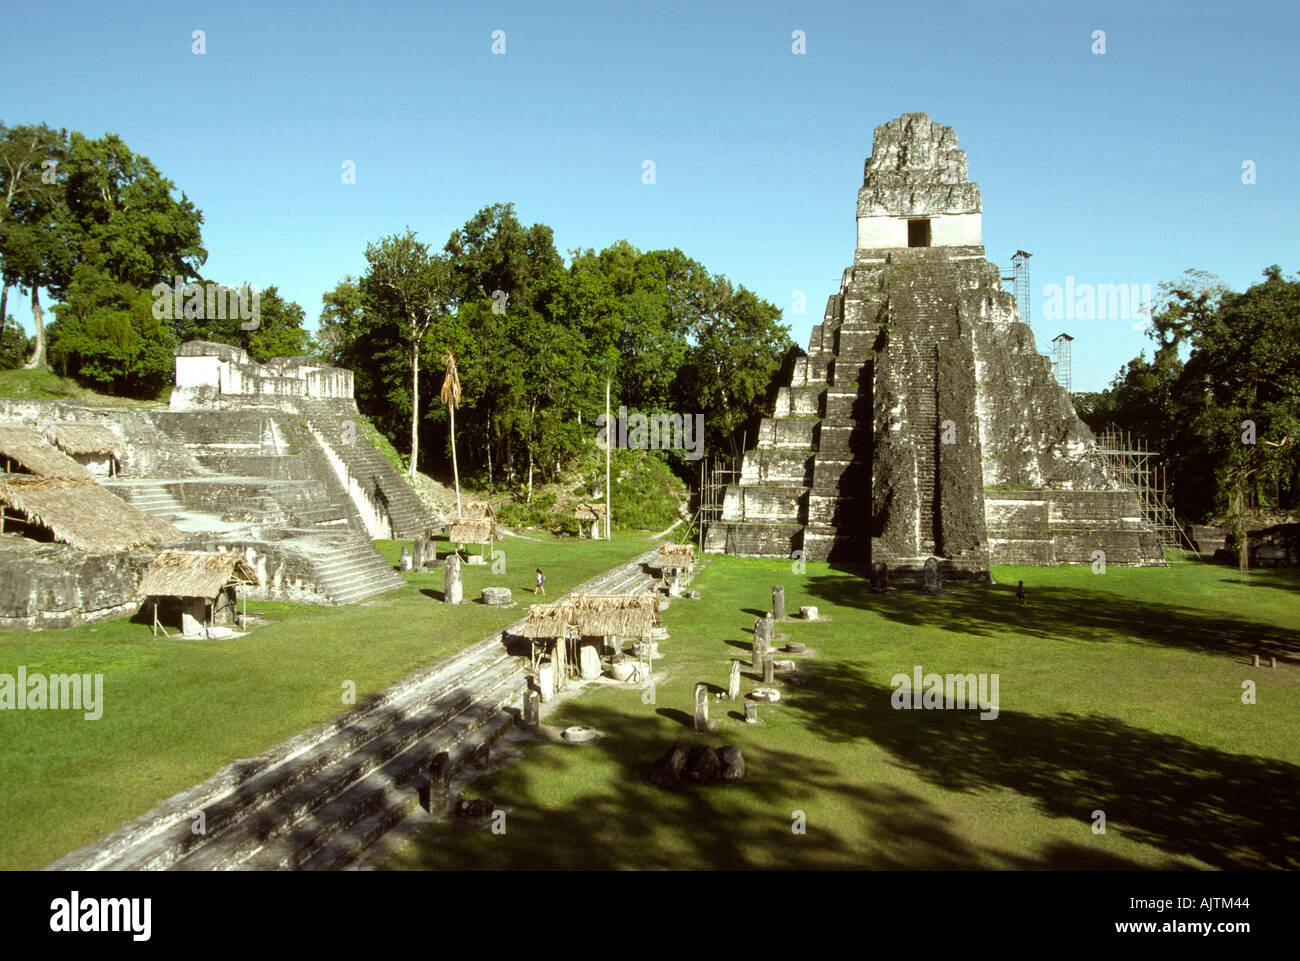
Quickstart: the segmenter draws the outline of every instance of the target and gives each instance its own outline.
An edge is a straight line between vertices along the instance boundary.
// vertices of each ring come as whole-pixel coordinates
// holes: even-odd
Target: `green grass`
[[[592,745],[527,743],[521,760],[472,784],[466,796],[486,797],[507,813],[505,835],[435,823],[387,863],[389,868],[784,868],[1123,869],[1300,868],[1300,637],[1300,574],[1256,571],[1245,586],[1233,569],[1195,563],[1169,569],[997,568],[993,587],[956,586],[932,600],[904,581],[888,597],[867,593],[863,573],[810,563],[800,577],[784,562],[716,557],[695,580],[703,600],[676,602],[664,616],[669,630],[653,705],[630,687],[592,687],[545,718],[547,725],[591,724],[607,736]],[[777,630],[817,651],[801,661],[808,685],[785,686],[781,705],[759,707],[762,726],[745,726],[740,703],[711,702],[717,732],[697,735],[689,727],[693,686],[701,680],[723,691],[731,658],[744,659],[744,692],[758,684],[748,665],[753,619],[770,606],[770,587],[785,583],[788,610],[815,603],[828,619],[819,623],[785,622]],[[977,711],[893,710],[891,678],[920,664],[925,672],[998,673],[1000,715],[980,721]],[[751,775],[741,783],[663,791],[645,780],[646,768],[674,741],[741,746]],[[1256,651],[1286,656],[1276,669],[1250,666]],[[1242,681],[1255,681],[1257,704],[1242,704]],[[1015,604],[1014,584],[1025,579],[1029,607]],[[1105,811],[1106,834],[1093,833],[1093,811]],[[796,811],[806,817],[806,834],[791,832]]]
[[[141,400],[102,394],[81,386],[71,379],[62,377],[47,369],[37,370],[16,370],[0,371],[0,397],[27,399],[53,399],[98,406],[149,406],[166,403],[170,393],[170,387],[158,398],[150,400]]]
[[[488,567],[464,566],[465,598],[477,598],[483,585],[511,586],[519,603],[512,609],[491,608],[475,603],[450,608],[442,604],[442,571],[404,575],[406,587],[342,608],[250,602],[248,610],[264,612],[272,622],[239,639],[194,641],[153,637],[148,626],[122,619],[60,631],[0,633],[0,672],[14,675],[21,664],[31,673],[104,673],[103,718],[89,722],[77,711],[0,711],[0,869],[35,869],[108,833],[173,794],[205,779],[235,759],[254,756],[283,740],[349,709],[342,699],[343,683],[355,682],[357,702],[520,618],[531,601],[534,567],[543,566],[552,597],[650,547],[646,537],[620,536],[609,542],[503,541],[506,571],[494,576]],[[396,565],[399,542],[376,542],[383,554]]]

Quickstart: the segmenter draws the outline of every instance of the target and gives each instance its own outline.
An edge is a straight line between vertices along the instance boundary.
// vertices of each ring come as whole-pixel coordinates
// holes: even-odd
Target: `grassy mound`
[[[158,398],[147,400],[118,397],[99,393],[81,386],[71,379],[62,377],[49,370],[17,370],[0,371],[0,397],[27,399],[44,399],[61,400],[96,406],[150,406],[167,403],[171,388],[167,388]]]
[[[611,452],[611,506],[615,531],[660,531],[670,526],[681,517],[688,498],[686,486],[653,451],[616,450]],[[513,496],[498,503],[498,518],[506,527],[548,530],[571,535],[578,534],[578,524],[572,517],[575,504],[593,500],[604,503],[605,453],[593,444],[577,462],[562,482],[534,487],[530,501],[524,491],[516,491]]]

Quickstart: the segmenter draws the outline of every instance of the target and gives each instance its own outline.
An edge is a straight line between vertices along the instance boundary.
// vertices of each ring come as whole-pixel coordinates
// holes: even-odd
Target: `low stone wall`
[[[0,536],[0,629],[26,629],[65,628],[128,614],[137,609],[136,586],[157,553],[152,551],[123,552],[90,556],[64,544],[35,542],[15,535]]]
[[[1043,565],[1063,563],[1094,564],[1094,552],[1103,551],[1106,564],[1125,566],[1164,565],[1163,553],[1154,534],[1144,528],[1137,496],[1134,492],[1116,491],[1038,489],[1019,491],[984,491],[990,560],[992,564]]]
[[[153,422],[154,411],[143,409],[98,407],[51,400],[0,399],[0,422],[15,422],[39,431],[51,423],[75,423],[109,427],[123,439],[119,478],[184,477],[201,475],[207,471],[186,447],[163,432]]]

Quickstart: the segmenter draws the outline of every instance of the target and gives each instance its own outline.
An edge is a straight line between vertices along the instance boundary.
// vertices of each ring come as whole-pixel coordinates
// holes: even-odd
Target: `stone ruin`
[[[1095,455],[1096,441],[1051,371],[983,247],[980,189],[968,179],[966,158],[952,130],[914,112],[877,127],[857,210],[857,249],[837,294],[830,296],[822,324],[813,327],[807,356],[797,359],[789,385],[780,389],[773,416],[763,419],[755,448],[745,453],[740,481],[726,490],[721,521],[709,527],[707,552],[785,558],[800,550],[804,559],[887,563],[892,573],[917,576],[926,557],[937,556],[949,578],[987,581],[989,564],[1089,563],[1093,550],[1105,550],[1108,564],[1163,564],[1163,555],[1134,492],[1118,490]]]
[[[403,584],[370,540],[427,537],[442,524],[366,436],[353,395],[353,374],[308,357],[278,358],[266,364],[254,364],[240,347],[192,341],[176,349],[176,384],[167,409],[90,407],[57,401],[0,399],[0,426],[18,429],[22,435],[113,450],[113,470],[94,472],[97,489],[143,513],[167,522],[170,534],[127,550],[93,551],[56,531],[76,533],[77,517],[51,517],[46,537],[0,536],[0,564],[9,585],[0,595],[0,627],[59,627],[119,615],[139,605],[134,589],[159,548],[239,553],[258,574],[259,586],[248,591],[250,598],[326,604],[350,603]],[[64,455],[51,444],[49,451],[27,451],[32,455]]]

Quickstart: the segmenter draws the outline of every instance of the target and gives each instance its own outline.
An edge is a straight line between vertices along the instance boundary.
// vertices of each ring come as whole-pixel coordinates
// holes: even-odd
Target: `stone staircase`
[[[317,591],[328,598],[335,605],[349,604],[402,586],[405,582],[376,548],[359,535],[350,535],[357,543],[355,549],[339,548],[331,550],[316,550],[313,546],[303,550],[312,563]]]
[[[472,758],[484,758],[492,742],[515,722],[528,681],[523,645],[515,646],[523,619],[441,663],[420,671],[342,715],[278,745],[259,757],[235,762],[202,784],[176,795],[91,846],[72,853],[51,864],[46,870],[126,870],[333,869],[348,865],[416,807],[427,788],[427,767],[436,753],[449,752],[453,771]],[[575,588],[586,593],[625,593],[650,589],[656,580],[647,567],[658,547]],[[201,811],[204,819],[202,834],[192,830]]]
[[[110,483],[106,485],[114,493],[141,511],[170,521],[183,513],[185,509],[183,504],[168,492],[163,481],[137,481],[130,483]]]
[[[386,516],[387,531],[380,532],[378,536],[400,539],[413,539],[441,526],[441,520],[437,518],[406,480],[379,450],[371,444],[357,426],[358,413],[340,405],[316,401],[304,403],[309,425],[317,443],[328,455],[340,462],[351,483],[358,485],[364,496]]]

